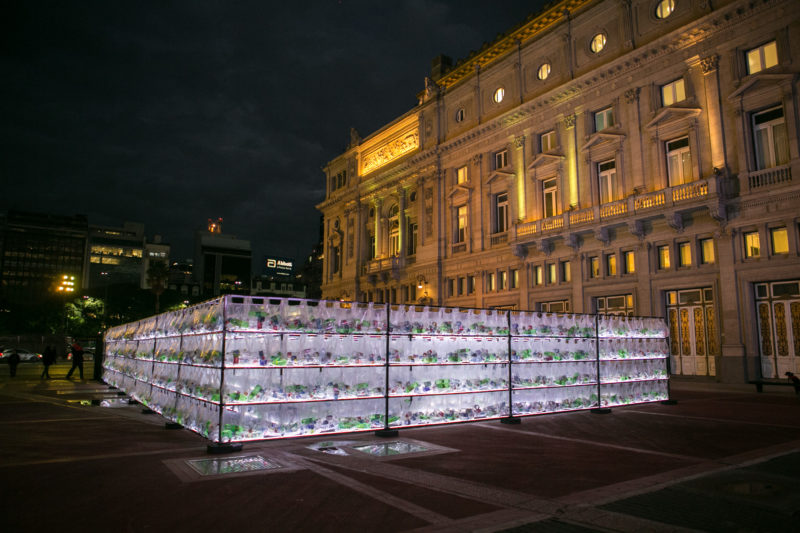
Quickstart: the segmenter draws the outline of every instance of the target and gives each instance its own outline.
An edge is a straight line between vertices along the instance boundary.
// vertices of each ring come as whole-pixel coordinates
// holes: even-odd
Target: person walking
[[[15,377],[18,363],[19,365],[20,359],[19,355],[16,349],[12,349],[10,354],[7,359],[9,367],[11,377]]]
[[[76,340],[71,346],[72,352],[72,366],[66,375],[66,379],[70,379],[72,374],[76,368],[79,370],[80,379],[83,380],[83,357],[84,351]]]
[[[51,379],[51,376],[49,374],[49,366],[55,362],[56,356],[55,349],[48,345],[45,349],[42,355],[42,361],[44,369],[41,375],[41,379]]]
[[[785,375],[789,381],[794,387],[795,391],[796,394],[800,394],[800,378],[797,377],[794,373],[787,371]]]

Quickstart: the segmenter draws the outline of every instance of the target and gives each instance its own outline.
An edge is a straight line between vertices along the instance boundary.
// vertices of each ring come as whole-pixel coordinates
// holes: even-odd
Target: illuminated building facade
[[[64,276],[68,276],[78,289],[86,283],[86,253],[88,234],[88,223],[85,216],[59,216],[47,214],[10,211],[0,222],[0,305],[4,307],[38,302],[56,294]]]
[[[672,372],[733,382],[800,371],[799,146],[800,8],[790,0],[691,2],[687,0],[567,0],[556,3],[453,67],[445,56],[437,59],[416,107],[363,140],[353,133],[349,149],[326,165],[327,197],[318,207],[325,217],[323,297],[347,300],[666,316],[671,325]]]
[[[88,288],[95,288],[118,284],[134,285],[142,289],[149,289],[146,273],[152,260],[159,260],[169,265],[170,245],[161,242],[161,237],[157,234],[151,243],[147,241],[144,223],[124,222],[121,227],[89,225],[89,247]]]

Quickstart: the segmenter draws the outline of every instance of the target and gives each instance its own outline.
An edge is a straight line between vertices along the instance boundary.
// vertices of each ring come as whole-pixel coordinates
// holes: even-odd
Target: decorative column
[[[719,56],[715,54],[701,59],[700,64],[703,73],[706,101],[706,106],[711,153],[711,163],[712,167],[727,171],[727,162],[726,143],[721,106],[721,98],[719,86],[719,74],[718,70]]]
[[[645,190],[645,155],[640,103],[640,87],[635,87],[625,91],[625,96],[626,102],[634,107],[635,111],[634,115],[636,123],[634,128],[627,128],[631,131],[636,131],[639,143],[639,150],[640,156],[638,160],[632,160],[631,164],[632,180],[630,181],[633,190]]]
[[[579,172],[577,148],[577,131],[576,127],[577,115],[571,114],[564,117],[564,137],[566,142],[565,153],[566,159],[565,163],[566,173],[564,183],[566,187],[565,196],[568,200],[569,206],[577,206],[581,204],[585,204],[587,199],[581,198],[579,188]]]

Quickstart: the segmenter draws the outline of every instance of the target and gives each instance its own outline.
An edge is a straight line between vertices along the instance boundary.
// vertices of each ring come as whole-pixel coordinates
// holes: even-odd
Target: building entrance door
[[[758,322],[760,355],[762,378],[782,378],[787,371],[795,373],[800,372],[800,279],[791,281],[756,283],[755,288],[756,303]]]
[[[667,316],[670,328],[670,343],[672,374],[712,376],[716,375],[715,358],[719,351],[717,326],[713,298],[713,290],[709,287],[692,289],[667,291]]]

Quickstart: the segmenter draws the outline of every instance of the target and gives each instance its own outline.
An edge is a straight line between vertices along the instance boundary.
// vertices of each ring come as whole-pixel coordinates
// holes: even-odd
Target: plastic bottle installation
[[[230,296],[112,328],[105,334],[104,380],[165,417],[217,443],[388,429],[544,414],[664,400],[668,398],[668,329],[662,318],[651,318],[409,306]]]

